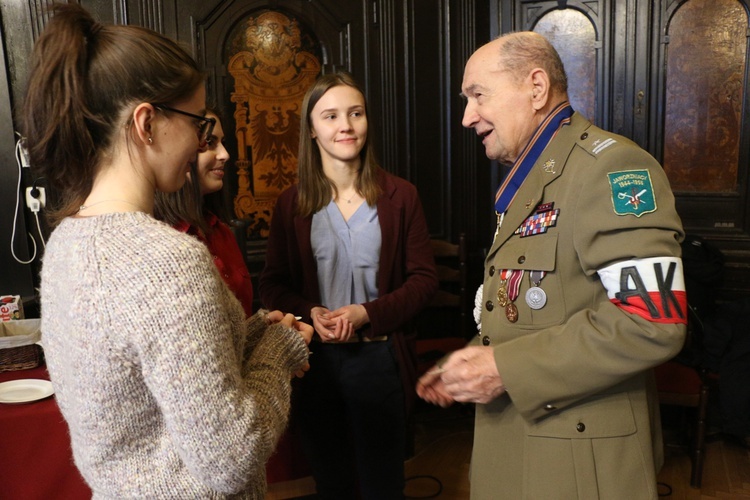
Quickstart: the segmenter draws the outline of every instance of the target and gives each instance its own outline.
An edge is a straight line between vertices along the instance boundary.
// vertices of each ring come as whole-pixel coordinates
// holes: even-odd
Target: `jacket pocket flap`
[[[555,271],[555,266],[557,243],[557,234],[534,235],[526,238],[513,238],[504,244],[502,248],[502,252],[497,252],[492,259],[492,265],[499,269],[512,269],[535,270],[550,272]],[[539,244],[541,239],[544,239],[543,244]],[[536,240],[530,242],[534,237]]]
[[[584,402],[543,418],[528,426],[528,435],[532,436],[571,439],[587,439],[623,436],[635,433],[636,429],[636,424],[628,394],[624,392],[599,396],[588,399]]]

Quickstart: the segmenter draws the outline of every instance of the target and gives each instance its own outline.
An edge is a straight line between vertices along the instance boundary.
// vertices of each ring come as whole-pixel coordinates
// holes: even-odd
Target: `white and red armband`
[[[681,259],[674,257],[652,257],[618,262],[598,271],[602,283],[607,291],[610,301],[627,312],[638,315],[652,322],[667,323],[687,323],[687,300]]]

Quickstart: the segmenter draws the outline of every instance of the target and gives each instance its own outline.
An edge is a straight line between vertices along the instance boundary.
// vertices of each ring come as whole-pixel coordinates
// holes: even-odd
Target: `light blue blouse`
[[[366,202],[361,204],[354,214],[346,221],[333,200],[326,207],[313,215],[311,230],[311,245],[316,262],[321,302],[331,310],[351,304],[359,304],[371,301],[378,297],[378,289],[377,282],[381,244],[381,231],[376,207],[370,207]]]

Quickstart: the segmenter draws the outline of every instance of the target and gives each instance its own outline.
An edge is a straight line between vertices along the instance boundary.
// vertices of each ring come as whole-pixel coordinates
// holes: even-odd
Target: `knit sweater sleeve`
[[[168,436],[186,466],[199,481],[220,492],[231,493],[245,489],[254,477],[256,481],[286,424],[289,406],[290,382],[292,375],[306,359],[306,347],[301,337],[293,330],[277,325],[269,327],[261,314],[246,321],[244,311],[218,275],[208,253],[199,242],[189,241],[186,236],[178,249],[170,248],[168,252],[151,251],[150,259],[142,262],[141,281],[149,283],[138,292],[142,304],[149,304],[133,314],[118,314],[126,321],[132,347],[136,350],[144,380],[162,415]],[[254,336],[259,337],[249,359],[244,356],[246,343]]]

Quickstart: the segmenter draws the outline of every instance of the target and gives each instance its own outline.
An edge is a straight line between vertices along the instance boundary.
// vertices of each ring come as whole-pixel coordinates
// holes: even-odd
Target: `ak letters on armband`
[[[612,303],[630,313],[636,314],[652,322],[687,324],[687,299],[681,258],[665,256],[621,261],[599,270],[598,273]],[[619,215],[632,215],[638,217],[656,210],[656,202],[648,170],[630,170],[608,173],[612,194],[612,202],[615,213]]]

